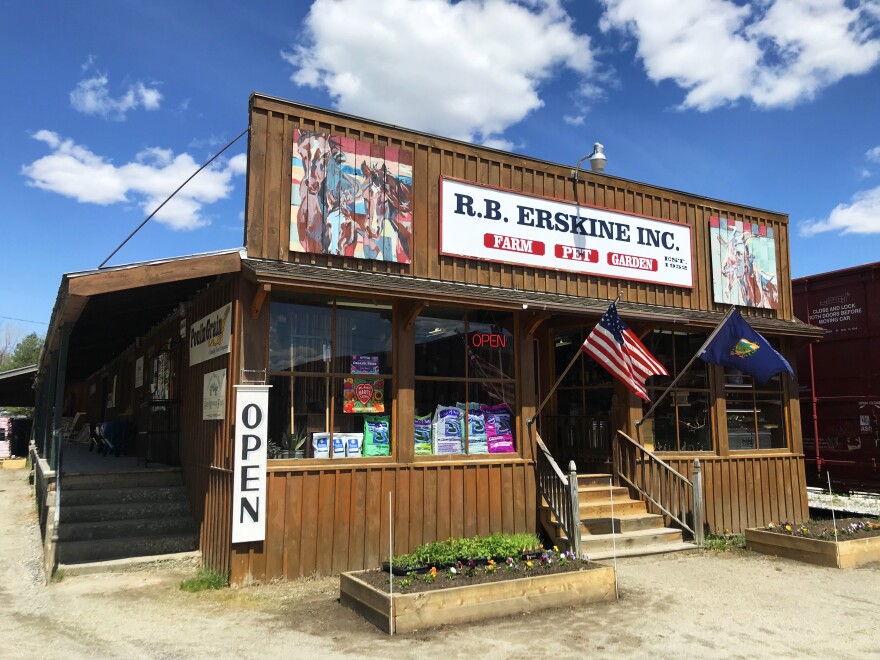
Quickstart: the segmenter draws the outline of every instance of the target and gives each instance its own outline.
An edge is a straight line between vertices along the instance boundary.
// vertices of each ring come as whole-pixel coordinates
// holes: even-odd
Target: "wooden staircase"
[[[581,543],[581,553],[593,559],[654,554],[693,549],[698,546],[684,540],[680,529],[665,527],[663,515],[648,513],[646,503],[639,499],[632,499],[628,487],[611,486],[611,474],[583,474],[577,476]],[[569,541],[563,528],[558,522],[546,500],[542,498],[539,518],[544,529],[552,541],[561,549],[569,547]]]

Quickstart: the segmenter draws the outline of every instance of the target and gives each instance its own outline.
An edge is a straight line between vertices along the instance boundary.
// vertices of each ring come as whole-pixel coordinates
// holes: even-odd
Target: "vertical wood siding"
[[[234,364],[233,353],[212,358],[191,367],[189,361],[188,338],[185,338],[179,367],[182,390],[180,410],[180,455],[186,488],[195,522],[199,531],[199,543],[204,564],[222,572],[229,569],[231,532],[231,493],[232,483],[230,437],[234,408]],[[226,420],[202,420],[202,395],[204,374],[227,367]],[[187,313],[187,330],[195,322],[228,303],[233,302],[233,278],[227,275],[194,298]],[[239,337],[236,321],[239,311],[234,304],[231,340],[234,346]]]
[[[535,479],[532,463],[517,460],[500,463],[473,463],[327,467],[299,469],[279,468],[269,470],[268,484],[266,541],[260,543],[238,544],[233,548],[232,581],[239,583],[331,573],[378,566],[381,561],[387,561],[389,548],[389,491],[393,499],[393,552],[398,555],[428,541],[495,532],[534,532],[536,527]]]
[[[584,172],[580,177],[577,200],[589,205],[688,224],[692,232],[694,289],[688,289],[439,255],[439,177],[444,176],[570,202],[576,201],[569,166],[549,163],[350,118],[256,96],[252,104],[246,220],[246,239],[249,256],[455,282],[611,299],[622,289],[626,301],[688,309],[723,311],[726,306],[712,302],[709,236],[709,219],[712,215],[771,227],[777,239],[777,266],[780,310],[749,310],[755,316],[790,319],[792,314],[787,216],[658,188],[609,176]],[[413,240],[411,264],[289,252],[292,138],[294,128],[318,131],[409,151],[413,156]]]
[[[717,533],[741,533],[745,528],[765,525],[771,522],[801,522],[809,518],[803,457],[795,455],[762,455],[764,456],[699,457],[703,476],[705,517],[711,531]],[[693,457],[679,458],[664,454],[664,461],[690,479],[693,475]]]

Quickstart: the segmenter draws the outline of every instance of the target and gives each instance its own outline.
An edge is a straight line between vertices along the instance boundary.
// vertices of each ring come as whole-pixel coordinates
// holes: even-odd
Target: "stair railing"
[[[613,471],[619,481],[636,490],[643,499],[691,533],[696,544],[703,545],[704,538],[704,521],[701,470],[698,459],[694,461],[694,481],[689,480],[650,451],[621,431],[617,431],[613,441],[612,449]]]
[[[578,491],[578,479],[574,461],[569,462],[569,471],[567,476],[561,469],[540,437],[536,432],[537,448],[537,479],[539,491],[565,533],[571,548],[577,557],[581,557],[580,506]]]

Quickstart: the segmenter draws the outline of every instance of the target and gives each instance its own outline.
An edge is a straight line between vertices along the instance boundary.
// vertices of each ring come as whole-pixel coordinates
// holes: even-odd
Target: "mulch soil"
[[[564,564],[554,561],[548,568],[541,564],[539,560],[534,560],[531,570],[524,570],[525,562],[520,562],[518,569],[510,570],[505,563],[498,564],[496,570],[491,573],[486,571],[485,567],[479,566],[471,570],[464,567],[451,578],[448,569],[438,569],[436,577],[433,582],[426,578],[426,574],[414,575],[408,587],[402,587],[401,582],[406,576],[393,576],[394,593],[410,594],[447,588],[483,584],[551,574],[567,573],[599,568],[602,566],[593,562],[575,560]],[[378,569],[360,573],[357,577],[374,587],[387,593],[389,589],[389,573]]]
[[[811,521],[801,524],[789,523],[794,531],[790,532],[784,530],[781,523],[771,530],[764,528],[765,530],[788,535],[819,539],[823,531],[827,532],[827,538],[821,539],[834,541],[834,525],[832,520],[822,520],[818,521]],[[880,528],[872,530],[860,530],[845,534],[840,533],[840,530],[847,528],[851,525],[858,523],[871,523],[875,525],[880,524],[880,519],[867,517],[847,518],[837,520],[838,541],[880,536]],[[809,530],[809,534],[797,533],[803,526]]]

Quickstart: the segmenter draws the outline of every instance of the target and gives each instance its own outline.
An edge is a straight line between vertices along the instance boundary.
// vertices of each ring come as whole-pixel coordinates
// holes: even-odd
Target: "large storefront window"
[[[392,352],[392,307],[387,305],[324,297],[289,294],[273,297],[271,304],[269,374],[270,389],[269,458],[350,458],[390,456],[392,443],[391,406],[393,387]]]
[[[784,398],[781,379],[778,375],[765,385],[755,382],[752,377],[734,369],[725,368],[724,381],[728,439],[728,446],[732,450],[779,449],[787,448],[784,408]]]
[[[414,438],[416,455],[491,454],[515,452],[513,412],[516,408],[515,376],[514,317],[509,313],[431,307],[427,313],[420,316],[415,322],[415,421]]]
[[[640,432],[643,442],[653,442],[656,451],[712,451],[712,442],[709,394],[708,365],[698,358],[684,373],[674,389],[670,391],[642,426]],[[670,376],[653,376],[647,382],[648,395],[653,403],[677,375],[681,373],[705,341],[705,334],[655,330],[644,338],[643,342],[651,353],[665,366]],[[644,403],[642,411],[647,411],[652,404]]]

